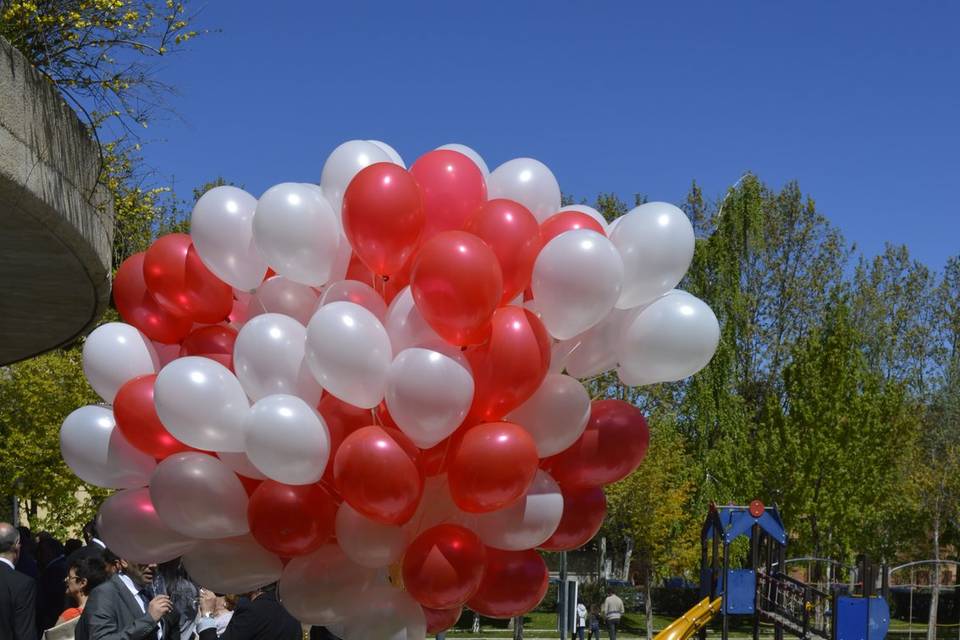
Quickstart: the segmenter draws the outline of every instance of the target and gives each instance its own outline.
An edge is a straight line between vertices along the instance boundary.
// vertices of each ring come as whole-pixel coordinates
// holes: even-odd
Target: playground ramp
[[[712,602],[706,597],[655,636],[654,640],[688,640],[711,620],[721,609],[722,597],[717,597]]]

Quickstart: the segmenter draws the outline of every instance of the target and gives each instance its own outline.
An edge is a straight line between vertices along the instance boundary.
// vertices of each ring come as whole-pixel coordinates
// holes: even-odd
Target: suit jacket
[[[88,599],[75,635],[78,640],[156,640],[157,623],[147,613],[142,611],[136,598],[130,591],[119,576],[115,575],[94,589]],[[174,611],[161,619],[164,640],[179,640],[179,615]]]
[[[51,562],[41,570],[37,583],[38,588],[37,607],[37,625],[39,630],[46,630],[55,626],[58,618],[65,608],[65,579],[68,573],[65,558],[61,557]]]
[[[277,599],[275,591],[267,591],[254,600],[238,604],[230,621],[220,640],[302,640],[302,626],[280,603]],[[199,633],[199,640],[217,640],[216,629],[210,628]]]
[[[16,571],[3,562],[0,562],[0,640],[37,640],[36,617],[36,584],[33,578]]]

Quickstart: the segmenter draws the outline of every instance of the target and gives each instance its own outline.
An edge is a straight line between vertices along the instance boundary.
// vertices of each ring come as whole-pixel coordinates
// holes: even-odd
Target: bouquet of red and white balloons
[[[60,446],[66,463],[86,482],[117,490],[99,510],[100,535],[117,554],[135,562],[160,562],[180,556],[193,579],[218,592],[244,592],[278,581],[281,601],[301,622],[335,627],[344,638],[420,638],[454,624],[464,606],[491,617],[515,617],[535,607],[547,591],[548,569],[537,551],[579,548],[597,532],[606,513],[602,486],[620,480],[642,463],[648,444],[648,428],[639,410],[619,400],[591,400],[579,379],[614,369],[629,386],[679,380],[706,366],[717,345],[720,330],[707,304],[675,288],[694,255],[694,232],[684,212],[666,203],[644,203],[609,225],[593,208],[561,205],[560,186],[546,165],[529,158],[512,159],[491,172],[473,149],[451,144],[423,155],[408,170],[395,150],[380,142],[354,140],[337,147],[324,164],[320,184],[282,183],[257,198],[234,186],[215,187],[200,198],[192,213],[191,234],[168,234],[121,264],[114,280],[114,302],[125,323],[104,323],[87,338],[82,356],[85,375],[106,404],[76,409],[63,423]]]

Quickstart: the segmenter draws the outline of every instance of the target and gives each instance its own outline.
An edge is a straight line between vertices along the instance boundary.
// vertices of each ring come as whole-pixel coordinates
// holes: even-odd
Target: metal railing
[[[831,629],[832,595],[779,572],[769,575],[758,571],[758,609],[772,621],[781,623],[802,638],[818,638],[826,640],[831,639]]]

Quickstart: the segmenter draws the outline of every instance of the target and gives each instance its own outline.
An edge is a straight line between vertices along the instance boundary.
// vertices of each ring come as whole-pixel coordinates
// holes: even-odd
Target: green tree
[[[694,490],[694,479],[690,473],[689,459],[684,449],[682,437],[669,417],[664,416],[652,422],[650,447],[646,459],[636,471],[622,481],[607,487],[608,513],[603,532],[610,540],[623,546],[632,545],[632,564],[629,555],[624,564],[639,566],[646,596],[646,625],[648,639],[653,635],[653,602],[651,590],[657,579],[688,573],[699,557],[697,515],[688,511],[689,502]]]
[[[94,508],[107,492],[79,481],[67,467],[60,456],[59,427],[68,414],[78,407],[100,401],[83,376],[79,349],[54,351],[0,370],[0,447],[5,452],[0,458],[0,495],[18,495],[34,529],[49,531],[62,537],[70,531],[74,532],[93,515]]]

